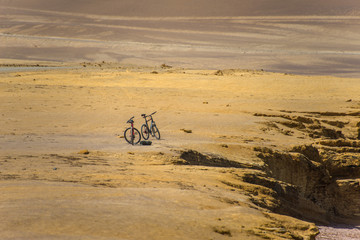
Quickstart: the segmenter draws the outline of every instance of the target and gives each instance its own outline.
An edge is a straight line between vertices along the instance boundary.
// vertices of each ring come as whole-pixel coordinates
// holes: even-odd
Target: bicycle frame
[[[148,115],[144,114],[140,115],[145,119],[145,123],[142,125],[141,130],[142,137],[145,139],[148,139],[150,134],[154,138],[160,139],[160,133],[157,127],[152,115],[153,115],[157,112],[156,111]]]
[[[131,127],[132,139],[134,139],[134,123],[135,122],[131,121]]]
[[[134,133],[134,121],[131,119],[135,118],[133,117],[131,118],[126,122],[129,123],[131,124],[132,134],[133,137]]]
[[[152,127],[154,123],[152,115],[148,115],[150,116],[146,116],[145,115],[145,123],[148,129],[150,134],[152,133]],[[150,122],[151,121],[150,127],[148,123],[149,122]],[[146,118],[150,118],[148,119],[146,119]]]
[[[140,137],[139,136],[139,140],[135,143],[136,145],[141,139],[141,135],[139,131],[134,127],[134,122],[133,118],[135,117],[130,118],[127,122],[128,123],[132,126],[131,127],[127,128],[124,133],[124,138],[125,136],[126,141],[133,145],[134,145],[134,140],[135,140],[136,136],[136,132],[138,133]],[[126,134],[128,130],[129,132],[130,130],[129,135]],[[127,137],[127,136],[130,138],[129,140]]]

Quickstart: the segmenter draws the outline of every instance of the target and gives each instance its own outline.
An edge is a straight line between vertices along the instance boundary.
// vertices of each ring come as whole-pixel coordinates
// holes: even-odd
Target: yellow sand
[[[261,239],[265,236],[275,239],[282,237],[302,236],[306,239],[316,231],[313,224],[289,217],[273,214],[251,203],[244,189],[231,187],[223,182],[229,182],[246,186],[238,176],[256,170],[199,166],[173,165],[179,158],[179,150],[190,149],[209,154],[216,154],[234,161],[258,165],[262,164],[251,149],[256,146],[271,146],[282,150],[293,144],[308,143],[312,141],[307,135],[299,133],[289,136],[276,132],[264,133],[261,118],[254,116],[255,113],[278,113],[283,110],[290,111],[335,111],[339,112],[356,111],[359,107],[358,96],[360,85],[360,79],[340,78],[320,76],[298,76],[247,70],[230,70],[215,74],[216,70],[199,70],[126,67],[114,64],[89,65],[85,66],[73,64],[71,68],[32,71],[0,72],[0,238],[5,239],[226,239]],[[131,146],[121,137],[130,117],[135,116],[135,127],[140,128],[143,121],[140,114],[155,112],[154,118],[160,130],[162,139],[153,141],[151,146]],[[78,154],[86,148],[91,154]],[[179,129],[193,130],[191,134]]]

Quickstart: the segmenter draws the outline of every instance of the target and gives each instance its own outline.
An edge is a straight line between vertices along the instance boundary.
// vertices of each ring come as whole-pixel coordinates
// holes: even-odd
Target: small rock
[[[161,68],[165,69],[172,68],[172,66],[168,65],[164,63],[164,64],[161,65]]]
[[[224,74],[223,71],[219,70],[215,72],[214,75],[221,76],[225,75]]]
[[[186,133],[192,133],[192,130],[186,129],[180,129],[180,130],[185,132]]]
[[[78,152],[78,154],[82,154],[86,155],[90,153],[89,151],[85,149],[86,150],[82,150]]]

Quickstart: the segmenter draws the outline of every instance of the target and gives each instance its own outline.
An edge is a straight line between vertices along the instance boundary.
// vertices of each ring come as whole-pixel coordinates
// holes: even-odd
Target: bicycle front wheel
[[[149,137],[149,129],[146,124],[143,124],[141,128],[141,134],[142,136],[146,141]]]
[[[124,133],[125,140],[130,144],[134,145],[140,142],[141,138],[141,135],[139,131],[135,128],[131,129],[133,128],[127,128]]]
[[[152,133],[154,137],[155,135],[155,138],[159,140],[160,138],[160,133],[156,125],[153,125],[152,128]]]

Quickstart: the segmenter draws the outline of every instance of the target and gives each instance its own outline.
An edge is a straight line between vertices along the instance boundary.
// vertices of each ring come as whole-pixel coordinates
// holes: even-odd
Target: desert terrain
[[[178,0],[131,1],[55,0],[0,0],[0,239],[307,239],[360,239],[360,190],[360,102],[358,95],[360,88],[359,58],[360,52],[360,3],[352,0],[285,1],[275,0],[199,0],[187,4]],[[160,141],[150,137],[151,145],[129,145],[123,137],[128,119],[134,116],[136,128],[140,129],[144,121],[140,114],[156,112],[154,117],[161,134]]]
[[[318,233],[318,227],[334,222],[346,223],[356,232],[359,202],[358,122],[360,103],[357,99],[360,79],[294,75],[248,70],[191,70],[163,65],[151,68],[124,66],[114,63],[94,63],[59,65],[57,69],[47,69],[40,64],[32,70],[1,71],[1,128],[0,132],[1,172],[1,239],[8,239],[272,239],[313,239]],[[152,139],[152,146],[130,145],[122,137],[129,118],[135,115],[135,127],[140,128],[143,121],[140,115],[157,111],[154,117],[162,136],[161,140]]]
[[[360,2],[351,0],[341,1],[337,0],[299,1],[261,0],[254,1],[246,0],[207,1],[199,0],[195,3],[187,4],[177,0],[167,1],[163,0],[151,1],[122,1],[108,0],[100,4],[96,1],[30,0],[0,0],[0,58],[59,62],[106,61],[149,66],[156,66],[165,63],[180,67],[196,69],[226,69],[230,68],[253,69],[263,69],[267,71],[284,73],[339,76],[344,77],[359,77]]]

